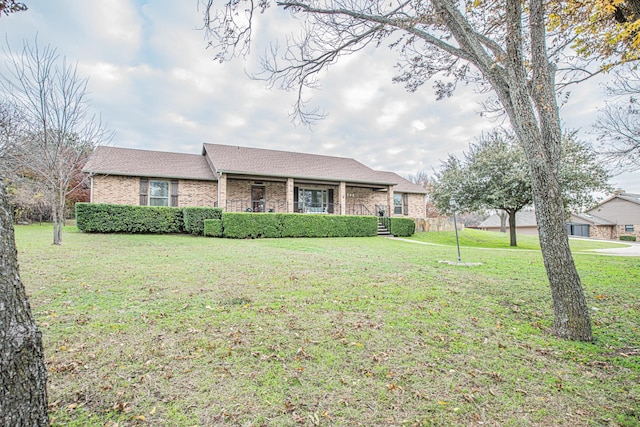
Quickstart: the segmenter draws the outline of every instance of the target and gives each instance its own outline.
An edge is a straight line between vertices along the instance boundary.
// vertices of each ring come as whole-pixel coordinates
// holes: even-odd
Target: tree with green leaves
[[[510,234],[510,246],[517,246],[516,231],[516,213],[525,207],[531,205],[533,200],[530,176],[526,159],[521,148],[506,138],[496,133],[480,138],[476,143],[471,145],[463,160],[459,160],[454,156],[450,156],[437,173],[433,191],[433,197],[438,208],[442,211],[448,211],[450,199],[455,199],[458,209],[468,212],[484,209],[504,210],[508,215]]]
[[[508,135],[493,132],[480,138],[476,143],[472,144],[462,160],[450,155],[436,174],[432,191],[432,195],[437,207],[443,211],[449,210],[449,201],[453,198],[460,209],[469,212],[484,209],[502,210],[507,213],[510,233],[510,246],[517,246],[516,225],[516,213],[533,204],[533,195],[529,167],[522,148]],[[595,203],[594,193],[610,191],[608,171],[600,164],[596,155],[587,144],[580,142],[576,137],[576,132],[563,136],[561,169],[559,175],[564,203],[567,211],[581,211]]]

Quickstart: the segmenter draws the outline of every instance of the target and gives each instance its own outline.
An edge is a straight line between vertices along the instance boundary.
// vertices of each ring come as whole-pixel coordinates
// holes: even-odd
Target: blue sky
[[[256,31],[261,44],[254,46],[251,57],[222,64],[213,61],[213,53],[207,49],[203,33],[196,29],[202,24],[202,10],[198,11],[197,1],[153,0],[142,1],[120,0],[26,0],[29,11],[0,18],[0,29],[13,50],[20,49],[23,40],[33,41],[37,33],[40,44],[50,44],[69,60],[77,62],[80,73],[89,78],[91,106],[115,132],[112,146],[192,153],[199,153],[203,143],[218,143],[350,157],[376,169],[393,171],[405,175],[435,168],[451,153],[460,156],[474,138],[497,125],[479,114],[479,99],[471,87],[462,86],[452,98],[437,102],[429,83],[415,93],[407,93],[401,85],[393,84],[395,55],[386,48],[368,49],[343,59],[321,76],[322,89],[310,94],[312,103],[327,112],[329,116],[310,129],[292,124],[288,115],[295,100],[295,94],[265,87],[265,83],[249,79],[244,72],[257,71],[255,63],[267,40],[278,29],[296,28],[291,20],[283,21],[281,12],[269,10]],[[603,93],[597,81],[591,81],[576,87],[561,114],[567,128],[581,128],[586,139],[599,109],[603,106]],[[612,178],[611,183],[630,192],[640,192],[640,171]]]

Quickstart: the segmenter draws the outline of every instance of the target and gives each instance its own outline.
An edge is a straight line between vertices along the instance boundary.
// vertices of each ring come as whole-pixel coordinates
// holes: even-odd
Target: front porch
[[[227,200],[223,207],[226,212],[289,213],[309,213],[322,214],[345,215],[374,216],[388,216],[389,208],[385,205],[346,204],[343,212],[341,203],[311,203],[303,201],[294,202],[292,212],[288,208],[287,200],[281,199],[233,199]]]
[[[393,186],[337,182],[301,180],[291,178],[285,179],[262,179],[258,177],[249,178],[223,174],[218,178],[218,202],[216,206],[221,207],[228,212],[283,213],[308,213],[338,215],[387,216],[394,211],[394,199]]]

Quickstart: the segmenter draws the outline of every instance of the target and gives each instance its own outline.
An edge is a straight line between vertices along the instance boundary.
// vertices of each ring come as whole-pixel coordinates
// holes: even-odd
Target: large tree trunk
[[[534,164],[531,169],[532,173],[532,183],[540,241],[545,266],[549,280],[553,300],[554,314],[554,330],[558,336],[571,339],[586,341],[592,341],[592,334],[589,310],[583,292],[580,280],[571,252],[566,231],[565,216],[562,196],[558,182],[550,176],[549,171],[544,171],[541,164]]]
[[[533,73],[531,81],[527,78],[523,53],[522,26],[522,4],[520,0],[507,0],[507,53],[506,80],[497,75],[487,72],[488,77],[499,96],[530,165],[534,202],[543,258],[553,299],[555,332],[559,337],[592,342],[592,334],[590,316],[580,281],[569,246],[566,232],[564,206],[559,180],[559,167],[561,159],[561,129],[558,104],[555,95],[555,71],[547,56],[544,20],[544,4],[542,0],[533,0],[529,2],[532,69]]]
[[[41,334],[33,319],[25,291],[19,275],[12,216],[7,203],[4,183],[0,182],[0,243],[1,247],[0,270],[0,425],[13,427],[20,426],[30,427],[35,426],[49,426],[49,420],[47,411],[46,374]]]

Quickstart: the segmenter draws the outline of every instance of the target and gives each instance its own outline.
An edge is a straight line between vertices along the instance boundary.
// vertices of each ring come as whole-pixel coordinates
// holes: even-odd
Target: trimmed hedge
[[[222,216],[223,226],[223,236],[229,238],[249,238],[268,237],[273,238],[282,236],[281,224],[277,215],[261,213],[238,213],[224,212]]]
[[[415,232],[416,225],[414,220],[409,218],[397,218],[391,217],[390,220],[391,229],[389,230],[392,235],[399,237],[407,237],[413,235]]]
[[[196,235],[203,235],[205,230],[204,221],[210,219],[215,219],[220,220],[222,217],[222,208],[198,207],[185,207],[183,210],[184,230],[188,233]]]
[[[76,216],[78,229],[85,232],[118,233],[183,233],[183,213],[181,208],[173,207],[139,206],[104,204],[76,203]]]
[[[340,216],[317,214],[275,214],[253,213],[225,213],[223,215],[223,236],[229,238],[249,238],[268,237],[272,238],[283,237],[354,237],[375,236],[377,232],[377,218],[372,216]]]
[[[223,237],[223,224],[221,219],[206,219],[203,221],[204,225],[203,232],[204,236],[213,237]]]
[[[317,214],[291,214],[239,213],[222,212],[221,208],[189,207],[185,208],[140,206],[105,204],[76,203],[76,216],[78,229],[84,232],[115,233],[187,233],[217,237],[238,238],[256,238],[265,237],[269,238],[290,237],[356,237],[375,236],[377,232],[377,216],[344,216]],[[412,220],[402,219],[394,219],[391,229],[393,234],[403,236],[412,234],[416,226]]]
[[[637,240],[636,236],[628,235],[624,235],[619,237],[619,239],[622,241],[635,241]]]

